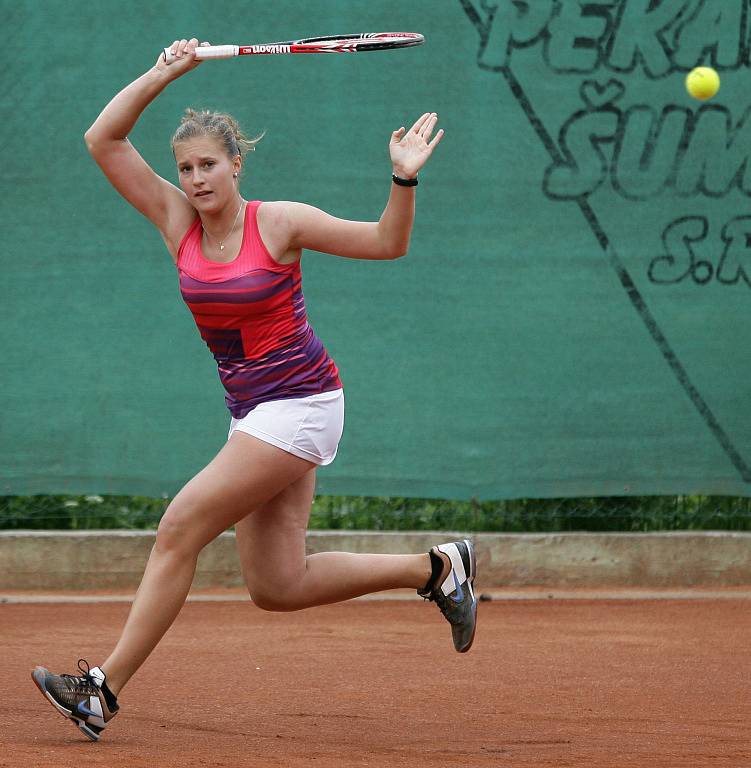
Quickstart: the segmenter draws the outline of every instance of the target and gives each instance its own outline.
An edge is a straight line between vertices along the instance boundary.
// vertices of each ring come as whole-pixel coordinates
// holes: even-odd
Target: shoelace
[[[84,659],[78,659],[78,668],[83,674],[79,676],[74,675],[62,674],[60,676],[71,690],[76,693],[86,694],[93,693],[98,693],[99,688],[94,678],[90,673],[90,664]],[[85,670],[82,664],[86,665]]]

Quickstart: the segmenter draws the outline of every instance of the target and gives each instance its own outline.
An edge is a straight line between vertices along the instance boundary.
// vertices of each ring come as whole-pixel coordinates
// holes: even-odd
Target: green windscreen
[[[748,79],[751,15],[744,0],[610,0],[599,2],[440,0],[284,0],[250,3],[2,1],[4,72],[1,92],[2,210],[0,492],[7,494],[66,492],[172,494],[214,456],[226,438],[229,417],[214,363],[178,293],[175,269],[157,231],[113,191],[86,151],[82,135],[111,97],[153,64],[161,47],[187,34],[216,43],[258,43],[351,32],[419,31],[427,38],[423,47],[364,54],[250,56],[206,63],[174,83],[146,109],[130,139],[160,176],[177,181],[169,140],[186,106],[230,111],[250,135],[266,134],[247,162],[242,191],[245,199],[304,201],[345,219],[378,220],[392,184],[387,145],[392,131],[432,109],[447,134],[421,174],[410,252],[397,261],[352,260],[307,251],[302,260],[309,321],[341,369],[348,408],[337,461],[318,472],[321,493],[477,498],[703,493],[748,495],[751,488],[751,349],[745,328],[751,301],[751,100]],[[683,86],[686,73],[699,63],[717,68],[723,82],[718,96],[704,103],[691,99]]]

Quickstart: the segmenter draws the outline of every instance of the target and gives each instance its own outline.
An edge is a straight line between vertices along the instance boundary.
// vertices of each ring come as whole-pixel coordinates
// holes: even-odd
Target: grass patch
[[[742,497],[682,496],[614,497],[485,501],[462,501],[385,497],[319,496],[313,502],[310,528],[344,530],[422,530],[482,532],[646,531],[699,530],[751,531],[751,499]],[[72,530],[100,529],[154,529],[169,503],[169,499],[134,496],[99,496],[99,495],[0,496],[0,530],[35,529]]]

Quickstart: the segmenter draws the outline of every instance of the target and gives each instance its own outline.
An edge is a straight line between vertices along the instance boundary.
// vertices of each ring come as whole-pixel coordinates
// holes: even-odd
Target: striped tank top
[[[308,396],[337,389],[342,386],[337,367],[308,323],[301,286],[300,262],[283,266],[272,259],[261,238],[257,224],[257,211],[262,201],[249,201],[245,209],[242,245],[236,260],[220,264],[204,257],[201,246],[202,234],[201,220],[197,217],[180,242],[177,261],[180,292],[193,316],[201,336],[213,354],[226,395],[225,400],[232,417],[241,418],[262,402]]]

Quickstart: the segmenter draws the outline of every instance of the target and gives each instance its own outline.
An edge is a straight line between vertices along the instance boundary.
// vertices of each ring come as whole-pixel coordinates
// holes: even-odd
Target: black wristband
[[[399,186],[409,187],[413,187],[418,185],[418,180],[416,177],[412,179],[406,179],[399,177],[395,174],[392,174],[392,181]]]

